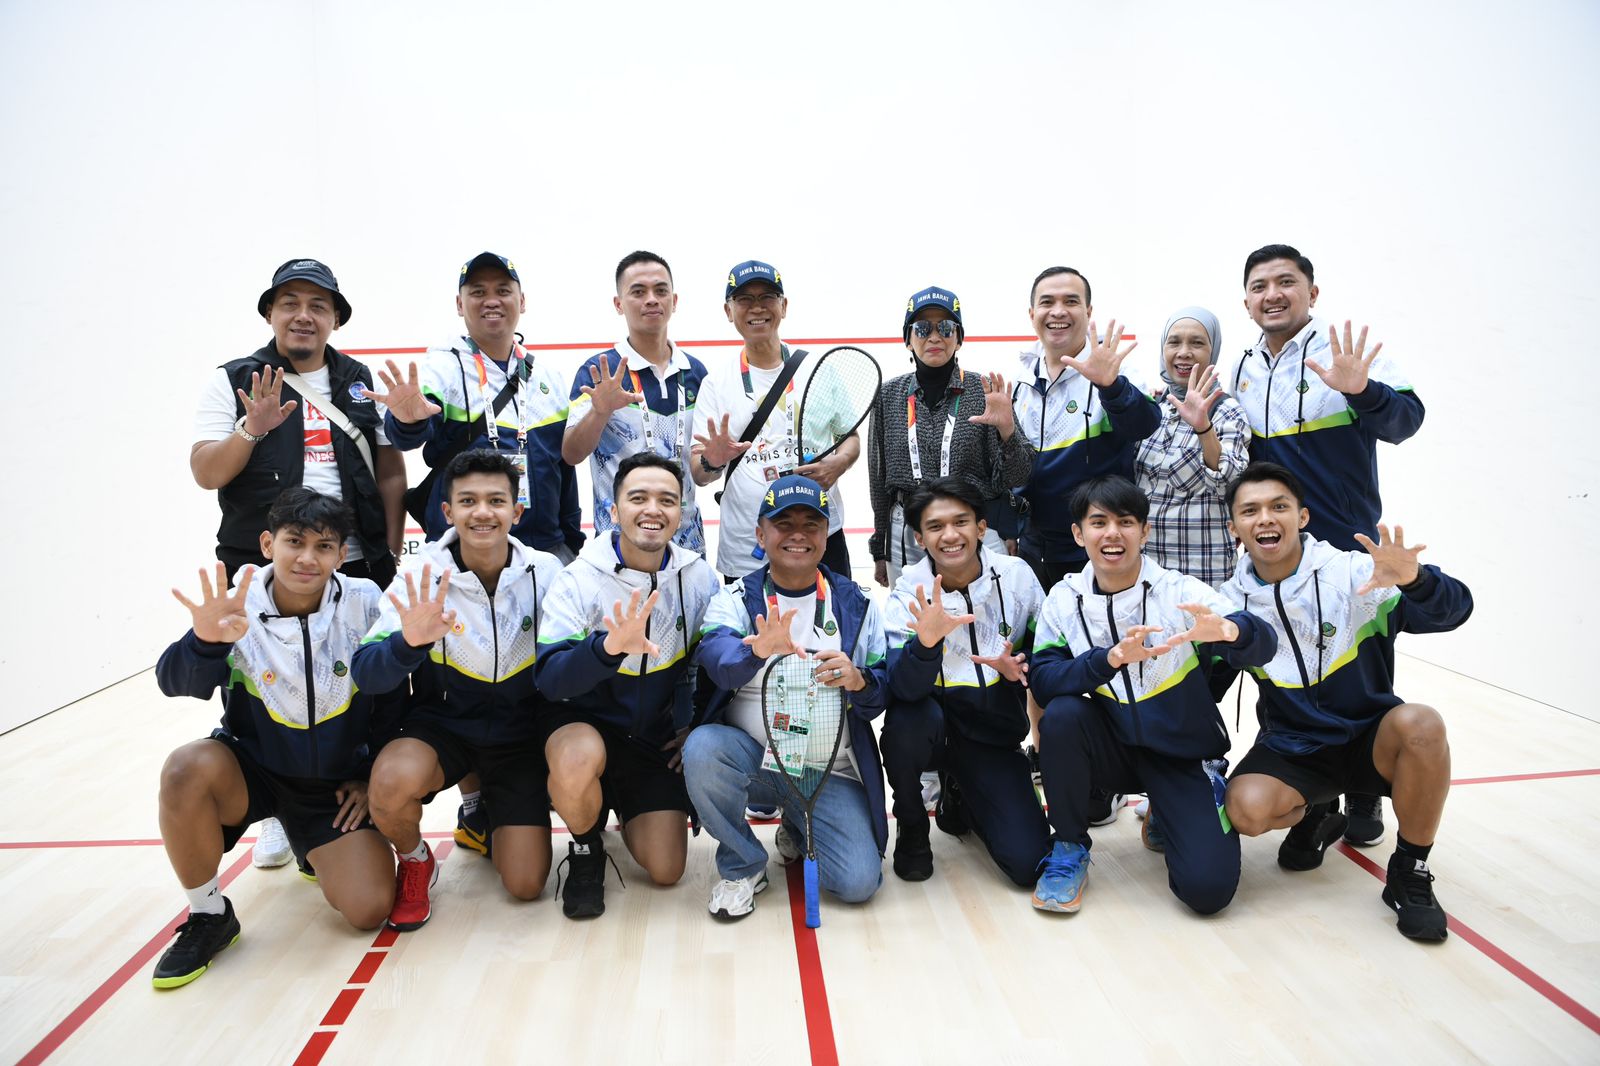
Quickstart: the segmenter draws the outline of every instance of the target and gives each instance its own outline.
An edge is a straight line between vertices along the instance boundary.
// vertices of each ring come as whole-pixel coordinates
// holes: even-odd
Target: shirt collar
[[[628,359],[630,369],[653,373],[659,382],[663,382],[675,373],[689,369],[688,357],[672,341],[668,341],[670,353],[665,374],[633,348],[625,336],[615,344],[615,351]]]

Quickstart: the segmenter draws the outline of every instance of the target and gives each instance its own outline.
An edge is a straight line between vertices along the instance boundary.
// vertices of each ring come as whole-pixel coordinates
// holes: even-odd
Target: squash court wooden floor
[[[160,697],[148,672],[0,737],[0,901],[0,1061],[218,1063],[437,1061],[557,1063],[908,1063],[1223,1062],[1600,1063],[1600,820],[1600,725],[1401,656],[1400,691],[1442,709],[1450,725],[1455,779],[1435,859],[1439,896],[1453,917],[1449,941],[1428,947],[1403,940],[1378,895],[1393,836],[1367,852],[1339,847],[1318,871],[1291,876],[1275,867],[1276,836],[1244,841],[1244,875],[1235,903],[1214,919],[1192,917],[1168,893],[1161,857],[1142,849],[1133,812],[1097,832],[1086,904],[1076,917],[1041,916],[1001,878],[978,844],[934,833],[936,875],[923,885],[899,882],[885,861],[882,892],[862,907],[823,900],[823,927],[812,935],[794,918],[781,871],[747,920],[724,926],[705,914],[714,847],[705,836],[692,841],[687,875],[675,889],[651,888],[614,833],[607,838],[628,885],[609,879],[606,915],[589,923],[565,922],[549,891],[532,905],[511,903],[481,857],[452,849],[445,856],[431,924],[405,936],[352,932],[293,869],[252,869],[247,842],[223,859],[223,880],[243,922],[243,936],[196,984],[168,993],[151,990],[148,972],[184,908],[157,836],[155,784],[164,754],[213,725],[214,707]],[[444,841],[453,822],[453,795],[429,809],[424,828]]]

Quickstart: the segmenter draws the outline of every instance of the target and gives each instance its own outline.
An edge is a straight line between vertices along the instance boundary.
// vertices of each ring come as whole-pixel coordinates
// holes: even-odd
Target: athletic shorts
[[[547,785],[548,771],[544,757],[542,739],[536,737],[497,745],[480,745],[467,741],[430,716],[413,712],[403,723],[399,736],[421,741],[434,749],[444,776],[444,790],[475,771],[481,779],[481,797],[487,811],[491,829],[503,826],[532,826],[547,827],[551,826]],[[424,798],[423,803],[430,803],[436,793]]]
[[[275,817],[281,822],[297,861],[305,866],[309,852],[347,835],[332,824],[342,805],[335,794],[344,782],[290,777],[277,774],[261,766],[240,745],[236,738],[219,730],[210,737],[229,748],[236,759],[247,787],[248,803],[246,815],[240,824],[223,827],[223,849],[226,853],[236,845],[250,826],[262,820]],[[357,830],[376,830],[369,816]]]
[[[616,812],[623,823],[640,814],[663,810],[689,813],[692,809],[682,773],[667,766],[670,755],[651,743],[629,736],[583,712],[557,705],[544,716],[542,726],[546,739],[563,726],[573,723],[587,724],[597,731],[605,744],[606,766],[600,778],[605,808]]]
[[[1262,774],[1281,781],[1298,791],[1307,803],[1322,803],[1348,793],[1389,796],[1392,785],[1377,772],[1373,759],[1374,743],[1384,717],[1380,717],[1359,735],[1344,745],[1328,746],[1304,755],[1288,755],[1276,752],[1258,741],[1235,768],[1231,777],[1247,774]]]

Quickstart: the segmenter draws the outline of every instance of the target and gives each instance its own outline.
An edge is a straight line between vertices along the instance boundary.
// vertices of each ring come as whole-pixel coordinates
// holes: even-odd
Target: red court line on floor
[[[387,949],[396,943],[398,934],[386,926],[376,934],[370,948],[317,1026],[294,1061],[294,1066],[316,1066],[327,1052],[383,962],[390,953]],[[444,840],[433,849],[435,861],[442,865],[454,847],[453,840]],[[426,837],[451,834],[422,834]]]
[[[44,1061],[94,1014],[136,973],[141,972],[171,940],[177,927],[188,915],[186,907],[165,926],[58,1024],[36,1045],[18,1061],[18,1066],[33,1066]],[[251,854],[247,849],[219,878],[219,888],[225,888],[250,864]]]
[[[1578,770],[1532,773],[1457,779],[1450,782],[1451,786],[1464,785],[1542,780],[1600,775],[1600,768]]]
[[[1462,938],[1494,962],[1594,1033],[1600,1036],[1600,1017],[1498,946],[1451,914],[1448,918],[1448,930]],[[1336,847],[1348,858],[1382,882],[1386,883],[1386,870],[1342,840]]]
[[[903,344],[902,336],[897,335],[876,337],[830,337],[792,338],[785,343],[792,345],[825,345]],[[614,341],[537,343],[523,345],[525,349],[532,351],[573,351],[598,352],[613,348]],[[429,350],[425,347],[341,348],[344,354],[357,357],[422,354]],[[1033,335],[971,335],[966,337],[964,343],[1034,343],[1038,338]],[[675,341],[676,345],[689,349],[709,347],[730,347],[743,345],[743,339],[719,339]],[[1134,340],[1136,335],[1124,332],[1123,340]]]
[[[824,978],[814,930],[806,927],[803,864],[797,861],[786,866],[787,886],[812,1066],[836,1066],[839,1062]]]

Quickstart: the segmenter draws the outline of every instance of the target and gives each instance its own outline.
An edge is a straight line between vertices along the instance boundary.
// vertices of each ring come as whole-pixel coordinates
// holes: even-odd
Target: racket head
[[[873,356],[861,348],[846,345],[832,348],[825,352],[811,368],[799,407],[798,432],[802,461],[812,463],[826,457],[857,429],[870,413],[882,384],[882,370]]]
[[[814,929],[820,927],[820,898],[819,879],[816,860],[808,854],[804,861],[803,877],[804,885],[805,924],[809,928]]]
[[[825,686],[815,678],[816,660],[793,653],[771,659],[765,671],[762,686],[762,722],[768,746],[786,781],[800,799],[808,815],[817,793],[826,781],[841,742],[844,723],[842,690]]]

